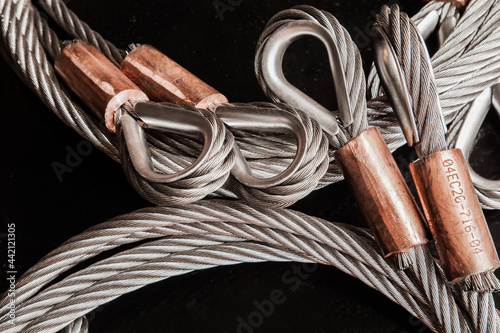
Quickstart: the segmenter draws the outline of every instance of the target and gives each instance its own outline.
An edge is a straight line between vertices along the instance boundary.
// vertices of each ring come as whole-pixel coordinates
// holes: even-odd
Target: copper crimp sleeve
[[[115,132],[115,112],[127,101],[135,102],[148,100],[147,96],[130,80],[101,53],[93,46],[84,42],[76,42],[65,47],[55,60],[55,67],[56,71],[66,84],[99,119],[104,119],[107,127],[111,132]]]
[[[427,231],[423,217],[406,183],[403,178],[393,157],[387,147],[377,128],[372,127],[350,141],[346,145],[335,152],[335,158],[367,222],[379,244],[385,256],[405,252],[411,248],[428,242]]]
[[[460,149],[453,149],[435,153],[418,160],[409,166],[428,222],[446,275],[450,282],[456,282],[466,277],[477,274],[494,270],[500,265],[498,256],[469,174],[466,162]]]
[[[176,103],[185,103],[193,105],[199,108],[207,108],[213,104],[227,103],[228,101],[226,97],[181,66],[153,47],[148,45],[140,45],[132,50],[125,58],[120,67],[121,71],[143,90],[148,95],[151,100]]]

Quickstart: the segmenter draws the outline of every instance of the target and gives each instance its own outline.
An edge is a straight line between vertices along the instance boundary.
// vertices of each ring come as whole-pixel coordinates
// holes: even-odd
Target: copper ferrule
[[[350,141],[346,145],[335,152],[335,159],[342,170],[345,179],[358,203],[367,223],[371,229],[385,256],[405,252],[411,248],[428,242],[427,231],[424,219],[406,183],[403,178],[393,157],[377,128],[372,127]]]
[[[151,100],[161,102],[184,103],[190,104],[200,108],[207,108],[213,104],[227,103],[228,101],[226,97],[168,57],[153,47],[148,45],[140,45],[132,50],[125,58],[120,67],[121,71],[143,90],[147,94]]]
[[[453,283],[469,276],[494,270],[499,267],[500,263],[496,250],[469,174],[466,162],[460,149],[453,149],[435,153],[416,161],[409,166],[428,222],[446,275],[449,281]]]
[[[148,99],[146,95],[101,53],[93,46],[84,42],[78,42],[67,45],[56,58],[54,66],[58,74],[66,84],[99,119],[104,119],[107,127],[111,132],[115,132],[115,112],[126,102],[148,101]]]

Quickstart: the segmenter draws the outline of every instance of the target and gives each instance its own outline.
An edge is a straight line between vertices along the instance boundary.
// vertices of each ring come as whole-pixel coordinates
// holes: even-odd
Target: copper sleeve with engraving
[[[405,252],[415,246],[424,244],[428,242],[427,231],[423,217],[386,144],[377,128],[372,127],[350,141],[346,145],[335,152],[335,157],[350,188],[367,222],[385,255],[388,256],[397,253]]]
[[[120,67],[121,71],[143,90],[153,101],[159,101],[177,103],[187,103],[195,106],[199,108],[207,108],[212,104],[228,103],[228,101],[226,97],[181,66],[153,47],[148,45],[140,45],[131,51],[125,58]]]
[[[428,222],[446,275],[450,282],[457,282],[465,277],[497,269],[500,264],[498,256],[469,174],[466,162],[460,149],[453,149],[435,153],[418,160],[409,166]]]
[[[101,53],[93,46],[84,42],[77,42],[66,46],[58,56],[55,61],[55,67],[56,71],[66,84],[99,119],[105,119],[106,125],[110,131],[116,132],[114,119],[115,113],[125,102],[147,101],[148,97],[130,80]]]

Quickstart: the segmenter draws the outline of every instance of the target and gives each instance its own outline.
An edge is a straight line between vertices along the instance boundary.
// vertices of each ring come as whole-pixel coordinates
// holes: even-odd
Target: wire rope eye
[[[139,102],[134,105],[133,116],[127,112],[123,112],[117,120],[120,125],[121,125],[132,163],[136,171],[143,177],[152,182],[157,182],[166,183],[176,181],[193,174],[204,164],[209,156],[214,138],[214,135],[212,127],[208,120],[196,109],[188,109],[167,104],[161,104],[153,102]],[[203,140],[203,147],[197,159],[188,167],[174,174],[159,173],[155,171],[152,159],[147,144],[145,129],[153,129],[182,135],[197,138],[201,137]]]
[[[455,146],[456,147],[461,149],[469,169],[469,172],[473,183],[479,188],[485,190],[498,191],[500,188],[500,180],[495,180],[486,178],[480,175],[470,166],[469,159],[473,150],[475,140],[487,114],[491,109],[493,107],[500,114],[500,83],[498,83],[494,86],[487,89],[473,101],[464,120],[456,139]]]
[[[297,146],[296,153],[293,160],[284,171],[274,176],[267,178],[263,178],[257,177],[239,149],[236,145],[233,148],[235,153],[236,161],[231,173],[236,179],[246,186],[260,189],[273,187],[281,184],[289,179],[294,175],[303,164],[307,151],[306,151],[308,139],[306,132],[302,123],[297,117],[290,113],[276,108],[251,107],[247,106],[236,106],[223,105],[214,108],[216,115],[220,117],[222,121],[231,127],[240,130],[249,130],[274,133],[279,132],[291,135],[296,138]]]
[[[413,111],[411,105],[411,99],[405,79],[393,48],[390,44],[387,36],[381,27],[376,23],[373,28],[374,60],[382,85],[392,105],[401,126],[404,135],[409,146],[415,146],[420,140]]]
[[[353,116],[343,69],[338,49],[334,38],[329,31],[320,25],[306,20],[299,20],[286,23],[275,30],[262,44],[262,56],[260,59],[262,71],[262,76],[272,91],[279,99],[292,106],[302,110],[318,122],[326,132],[334,137],[339,131],[338,121],[335,115],[287,81],[284,75],[282,67],[284,54],[290,45],[300,37],[311,36],[318,38],[326,47],[328,55],[334,82],[336,96],[339,107],[339,116],[345,126],[353,123]]]
[[[235,158],[235,164],[231,171],[232,175],[245,186],[261,189],[277,186],[285,182],[296,173],[305,162],[307,147],[310,141],[302,122],[292,114],[274,107],[257,107],[250,104],[228,105],[226,97],[166,56],[159,51],[148,45],[142,45],[132,50],[127,56],[121,66],[121,70],[147,94],[154,101],[169,101],[175,103],[186,103],[201,108],[206,108],[216,113],[223,122],[235,129],[270,132],[282,132],[296,137],[297,145],[297,150],[293,160],[284,171],[272,177],[262,178],[256,176],[251,167],[236,144],[232,148]],[[128,116],[124,121],[129,138],[127,142],[132,140],[143,146],[140,129]],[[136,155],[137,166],[142,172],[151,176],[152,167],[149,162],[149,158],[139,151]],[[147,125],[148,121],[157,124],[156,118],[142,119],[143,106],[149,103],[136,106],[138,115]],[[179,114],[179,120],[183,119],[187,122],[190,117]],[[174,105],[163,106],[174,110]]]
[[[448,7],[444,6],[439,10],[432,10],[417,23],[417,27],[425,41],[435,32],[437,33],[437,44],[438,48],[442,46],[446,40],[451,34],[456,27],[460,14],[460,8],[455,5],[450,4]]]

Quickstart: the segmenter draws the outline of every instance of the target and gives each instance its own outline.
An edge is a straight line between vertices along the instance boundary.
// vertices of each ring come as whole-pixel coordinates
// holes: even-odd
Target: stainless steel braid
[[[481,94],[484,90],[497,82],[500,76],[500,10],[500,1],[490,1],[472,0],[468,6],[453,32],[432,58],[433,71],[445,120],[449,125],[448,132],[446,138],[450,148],[454,148],[454,142],[471,102]],[[388,143],[391,150],[397,148],[400,144],[402,134],[397,127],[386,126],[396,121],[385,97],[380,97],[368,102],[369,107],[368,116],[370,124],[385,127],[395,144]],[[476,186],[476,193],[483,208],[488,209],[500,209],[500,190],[486,190]],[[432,10],[441,10],[444,16],[451,6],[438,1],[434,1],[425,6],[413,19],[417,23]],[[371,94],[380,94],[380,83],[373,68],[369,78]],[[402,63],[411,62],[414,50],[408,46],[397,51]],[[403,28],[399,28],[401,37],[390,36],[393,38],[401,38],[408,33],[403,32]]]
[[[233,149],[234,139],[231,132],[227,130],[223,122],[211,112],[207,110],[193,108],[186,105],[172,105],[171,107],[194,109],[201,113],[208,121],[215,136],[210,144],[209,156],[206,162],[196,171],[187,177],[170,183],[157,183],[148,181],[138,174],[134,168],[130,159],[120,123],[117,124],[117,134],[120,150],[120,160],[127,178],[136,191],[147,200],[157,205],[190,203],[201,199],[217,190],[225,184],[235,161]],[[178,172],[186,168],[194,162],[201,149],[201,142],[195,143],[198,149],[188,156],[168,152],[163,142],[151,135],[148,141],[148,148],[154,160],[154,166],[158,172],[169,174]]]
[[[63,1],[52,0],[37,1],[43,9],[48,13],[50,13],[52,18],[73,37],[89,43],[94,46],[110,59],[115,65],[119,65],[123,60],[124,51],[120,50],[110,42],[106,40],[97,32],[91,29],[86,23],[79,19],[77,15],[67,7]]]
[[[233,177],[230,178],[227,188],[236,194],[238,198],[243,199],[248,202],[274,207],[285,207],[289,206],[303,198],[316,188],[318,183],[325,173],[329,165],[328,150],[328,141],[322,130],[317,122],[309,117],[303,112],[297,110],[283,103],[260,103],[243,104],[247,107],[251,105],[255,107],[276,108],[290,113],[300,120],[305,129],[307,141],[306,155],[298,170],[294,174],[291,178],[279,185],[264,189],[259,189],[246,186],[239,182]],[[273,175],[269,173],[270,169],[274,174],[281,173],[291,163],[291,159],[287,158],[266,158],[265,160],[257,158],[254,162],[250,161],[253,170],[261,177],[269,177]]]
[[[432,61],[437,86],[445,118],[447,123],[455,119],[447,137],[450,144],[461,125],[460,118],[468,109],[468,104],[477,97],[480,92],[491,85],[498,79],[500,63],[500,33],[498,24],[500,17],[499,2],[495,0],[472,0],[460,20],[456,28],[438,52],[433,56]],[[371,126],[378,126],[391,151],[395,150],[405,142],[391,108],[386,99],[377,98],[368,102],[368,120]],[[245,133],[244,137],[238,138],[238,142],[242,142],[241,147],[247,157],[253,154],[261,154],[263,158],[271,158],[286,153],[293,154],[294,147],[289,143],[283,142],[277,150],[275,138],[262,137],[258,135]],[[431,1],[418,12],[413,18],[416,23],[420,22],[430,11],[437,10],[443,18],[454,7],[440,1]],[[500,209],[500,191],[491,191],[478,189],[478,196],[483,207],[489,209]],[[343,179],[335,163],[331,163],[328,171],[319,183],[318,188]],[[368,78],[369,82],[369,91],[373,97],[380,95],[380,87],[376,73],[373,69]],[[51,0],[44,6],[52,17],[58,17],[50,8],[59,7],[60,16],[69,11],[61,1]],[[62,20],[57,21],[68,31],[77,31],[68,23],[71,19]],[[331,162],[333,162],[333,153],[330,149]],[[78,20],[73,13],[72,20]],[[91,29],[85,32],[91,34]],[[266,92],[266,85],[262,87]]]
[[[50,103],[49,107],[57,106],[56,113],[71,127],[76,128],[79,133],[117,160],[120,155],[128,179],[144,198],[156,204],[177,203],[186,203],[198,200],[220,189],[225,184],[234,161],[232,150],[234,140],[231,134],[218,118],[204,111],[206,117],[210,119],[218,139],[212,148],[213,155],[208,164],[197,174],[172,184],[151,183],[138,176],[132,167],[122,137],[118,136],[119,142],[101,125],[97,123],[67,97],[43,51],[42,46],[54,57],[60,49],[60,43],[56,36],[28,1],[20,3],[8,1],[2,9],[4,16],[4,38],[15,48],[9,52],[16,56],[25,56],[25,61],[34,69],[28,69],[22,66],[20,71],[23,76],[46,89],[41,92],[47,98],[64,98],[65,105]],[[234,190],[249,200],[259,200],[273,206],[288,206],[306,195],[317,186],[317,178],[321,177],[325,164],[323,160],[325,153],[322,131],[315,130],[307,117],[301,115],[302,123],[307,123],[309,136],[305,138],[309,148],[317,150],[308,151],[308,157],[294,177],[277,189],[270,189],[266,192],[246,188],[232,180],[217,194],[234,197]],[[199,149],[199,143],[178,136],[148,135],[149,146],[155,166],[161,172],[175,172],[185,167],[194,160]],[[255,166],[257,176],[268,176],[276,171],[281,172],[288,161],[294,156],[295,148],[294,144],[288,144],[288,148],[294,152],[286,158],[277,158],[273,155],[272,160],[254,160],[249,163]],[[39,41],[33,34],[27,39],[21,31],[18,36],[16,26],[29,27],[31,32],[36,32],[35,28],[41,29],[36,33],[45,37]],[[62,8],[64,3],[53,13],[56,18],[61,13],[70,13]],[[30,43],[34,43],[39,51],[32,53],[23,50],[31,48]],[[90,34],[90,30],[77,28],[70,31]],[[33,62],[41,62],[46,69],[43,73]],[[74,14],[68,19],[63,21],[69,24],[77,19]],[[16,16],[14,10],[32,15]],[[93,37],[89,39],[95,42],[103,38]],[[74,26],[86,27],[83,22]],[[34,72],[38,74],[34,78],[29,75]],[[39,91],[40,87],[36,86],[32,89]],[[88,137],[87,133],[92,133],[94,137]],[[108,44],[96,43],[101,47]],[[287,195],[281,195],[286,188]],[[72,121],[76,117],[79,123]],[[97,144],[100,139],[105,142]],[[18,66],[13,62],[13,68]],[[245,155],[249,150],[243,150]],[[301,112],[293,111],[296,115]],[[11,22],[10,17],[16,19]]]
[[[419,318],[435,332],[500,332],[500,324],[491,294],[466,293],[447,284],[442,271],[425,246],[411,253],[416,266],[406,271],[398,271],[388,264],[380,253],[375,241],[368,231],[343,224],[329,222],[286,209],[275,210],[248,206],[241,203],[215,200],[196,203],[186,207],[156,207],[143,209],[95,226],[69,240],[46,256],[19,279],[17,287],[19,303],[17,329],[27,332],[55,332],[101,304],[153,282],[194,270],[242,262],[281,261],[315,262],[335,266],[381,292]],[[83,261],[118,246],[148,239],[153,240],[103,260],[75,273],[39,292],[46,285],[60,274]],[[6,332],[15,332],[6,326],[2,316],[0,328]],[[1,314],[6,314],[6,304],[3,298]]]
[[[431,66],[428,52],[426,46],[421,41],[417,27],[404,12],[400,12],[398,4],[390,7],[384,5],[377,16],[377,23],[387,35],[399,61],[401,68],[406,80],[406,84],[411,95],[412,108],[414,113],[418,132],[420,137],[420,142],[416,148],[419,156],[423,157],[447,148],[445,137],[445,127],[443,123],[438,93]]]

